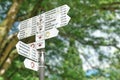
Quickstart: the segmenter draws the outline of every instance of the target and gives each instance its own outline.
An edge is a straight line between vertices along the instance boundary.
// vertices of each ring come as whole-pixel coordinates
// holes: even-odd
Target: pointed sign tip
[[[67,21],[69,22],[71,19],[72,18],[67,15]]]
[[[59,31],[57,28],[52,28],[56,31],[57,34]]]
[[[17,38],[20,39],[20,36],[19,38],[20,33],[18,31]]]
[[[66,13],[69,13],[67,12],[71,9],[70,8],[66,3],[64,6],[66,10]]]
[[[20,23],[18,26],[18,30],[20,30]]]
[[[24,63],[24,67],[25,66],[26,60],[26,58],[23,63]]]
[[[68,10],[70,10],[70,8],[66,3],[65,5]]]
[[[19,42],[17,42],[16,47],[17,49],[19,45]]]
[[[54,36],[57,36],[59,32],[60,31],[56,28],[53,28],[56,35]]]

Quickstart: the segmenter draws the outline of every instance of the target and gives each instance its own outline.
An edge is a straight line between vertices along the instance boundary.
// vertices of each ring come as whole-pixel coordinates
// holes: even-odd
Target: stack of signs
[[[19,41],[16,45],[16,46],[18,53],[19,54],[32,60],[37,61],[38,61],[38,56],[39,56],[36,49],[31,47],[27,44],[23,43],[25,42]]]
[[[35,38],[36,42],[30,43],[28,44],[32,47],[38,49],[45,48],[45,39],[47,39],[57,36],[59,31],[55,28],[52,29],[38,33],[39,34],[36,34]]]
[[[39,56],[37,52],[37,49],[45,48],[45,39],[47,39],[57,36],[59,31],[55,28],[57,28],[67,25],[70,19],[70,18],[67,14],[70,8],[70,7],[66,5],[62,5],[64,6],[61,6],[57,8],[51,10],[39,15],[28,19],[21,22],[18,27],[19,28],[19,32],[17,36],[19,40],[32,36],[36,35],[35,36],[35,42],[27,44],[21,41],[18,42],[16,46],[18,53],[19,54],[25,57],[29,58],[29,59],[25,59],[24,63],[26,68],[27,68],[37,71],[38,69],[38,60]],[[30,58],[32,60],[29,60]]]
[[[39,56],[37,52],[37,49],[33,48],[27,44],[23,43],[25,42],[19,41],[16,45],[17,50],[19,55],[21,55],[30,59],[25,59],[24,63],[25,67],[35,71],[38,71],[38,66],[39,68],[38,63]]]
[[[48,30],[55,28],[57,28],[67,25],[70,19],[70,18],[67,14],[70,8],[68,7],[70,6],[64,5],[62,6],[61,6],[52,10],[46,12],[42,14],[28,19],[23,21],[19,24],[19,28],[18,39],[23,39],[37,34],[45,31]]]

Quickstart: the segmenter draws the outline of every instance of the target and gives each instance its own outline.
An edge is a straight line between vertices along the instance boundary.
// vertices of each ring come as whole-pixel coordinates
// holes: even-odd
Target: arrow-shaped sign
[[[36,71],[38,71],[39,65],[38,63],[33,61],[26,58],[24,61],[24,64],[26,68]]]
[[[18,53],[19,54],[30,59],[35,60],[33,61],[38,61],[38,55],[37,50],[31,47],[27,44],[26,44],[21,41],[19,41],[16,45],[16,46]]]
[[[19,32],[17,37],[19,38],[17,39],[22,39],[27,37],[32,36],[36,34],[40,33],[44,31],[49,30],[53,28],[57,28],[67,25],[70,20],[70,18],[67,14],[70,8],[70,7],[66,5],[62,5],[64,6],[61,6],[57,8],[53,9],[42,14],[31,18],[23,21],[19,24]]]
[[[36,41],[39,41],[51,38],[57,36],[59,31],[55,28],[48,30],[44,32],[37,34],[36,35]]]

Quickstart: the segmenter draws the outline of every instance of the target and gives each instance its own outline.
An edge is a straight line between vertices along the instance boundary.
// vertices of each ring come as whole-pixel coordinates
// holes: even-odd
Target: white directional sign
[[[28,19],[23,21],[19,24],[19,32],[17,37],[19,38],[17,39],[22,39],[28,37],[29,37],[42,32],[53,28],[57,28],[67,25],[70,19],[70,18],[67,14],[70,8],[70,7],[66,5],[62,5],[64,6],[61,6],[57,8],[53,9],[42,14]]]
[[[35,60],[33,61],[38,61],[38,55],[37,50],[31,47],[27,44],[26,44],[21,41],[19,41],[16,46],[18,53],[19,54],[30,59]]]
[[[51,38],[57,36],[59,31],[55,28],[48,30],[44,32],[37,34],[36,35],[36,41],[38,41]]]
[[[45,21],[44,22],[45,26],[45,30],[49,30],[49,29],[61,27],[67,25],[70,19],[70,18],[67,14],[70,8],[68,7],[70,6],[64,5],[62,6],[61,6],[52,10],[46,12],[42,15],[45,15]]]
[[[32,43],[27,44],[33,48],[38,49],[45,48],[45,40],[39,40],[41,41],[37,41]]]
[[[24,61],[24,64],[26,68],[36,71],[38,71],[39,67],[39,64],[38,63],[33,61],[26,58]]]

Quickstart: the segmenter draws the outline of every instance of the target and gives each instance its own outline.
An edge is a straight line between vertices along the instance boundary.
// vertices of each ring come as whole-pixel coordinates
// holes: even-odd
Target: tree
[[[103,78],[108,79],[115,80],[119,79],[119,69],[119,65],[116,65],[119,63],[119,59],[120,47],[118,44],[120,44],[119,38],[120,39],[119,33],[120,35],[119,18],[120,8],[119,3],[120,5],[120,0],[106,0],[108,1],[102,0],[77,0],[75,1],[71,0],[67,1],[57,0],[28,0],[12,0],[14,1],[9,0],[3,1],[5,0],[0,0],[0,53],[0,72],[1,78],[12,80],[19,80],[23,79],[28,80],[38,80],[36,72],[30,71],[24,68],[23,62],[24,58],[23,57],[18,55],[15,46],[18,41],[17,37],[16,36],[18,31],[17,27],[19,22],[21,21],[42,13],[49,10],[62,5],[65,4],[69,5],[71,8],[70,12],[69,10],[69,15],[71,16],[71,20],[69,24],[67,24],[69,25],[59,29],[60,33],[58,37],[48,40],[46,40],[46,80],[75,80],[73,79],[82,80],[88,79],[90,78],[85,78],[85,74],[82,67],[82,62],[80,57],[78,56],[82,55],[86,58],[85,52],[79,52],[80,48],[86,49],[88,47],[93,48],[98,55],[99,53],[99,60],[101,61],[104,59],[110,60],[110,65],[109,69],[103,69],[105,70],[98,69],[100,73],[98,76],[90,77],[91,79],[96,78]],[[103,55],[109,53],[107,52],[103,52],[103,50],[100,50],[102,46],[109,48],[115,49],[113,53],[114,56],[110,57]],[[28,38],[24,41],[29,42]],[[104,75],[109,74],[109,77]],[[115,69],[112,72],[111,69]],[[52,60],[54,64],[51,63]],[[87,57],[86,60],[87,62]]]

